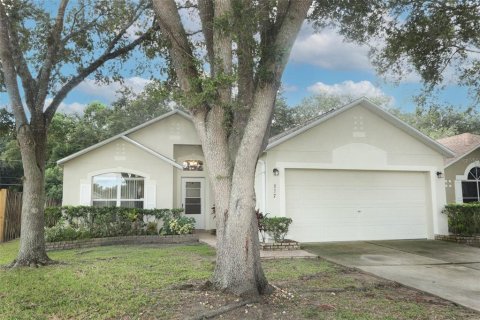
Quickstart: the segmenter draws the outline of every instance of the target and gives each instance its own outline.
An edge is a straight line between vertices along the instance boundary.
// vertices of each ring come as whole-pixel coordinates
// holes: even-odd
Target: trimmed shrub
[[[261,241],[264,243],[265,243],[266,237],[266,228],[264,223],[264,219],[267,217],[268,213],[265,214],[261,213],[259,209],[257,209],[255,213],[256,214],[258,229],[259,229],[259,233],[261,237]]]
[[[283,242],[285,237],[288,232],[289,226],[292,222],[292,218],[282,217],[263,217],[263,225],[268,235],[273,238],[275,242]]]
[[[158,234],[157,227],[157,223],[153,222],[149,222],[146,227],[146,234],[149,235],[154,235]]]
[[[49,220],[46,231],[46,241],[50,242],[71,240],[89,238],[99,238],[132,235],[158,234],[157,229],[158,220],[166,220],[172,217],[179,217],[184,209],[146,209],[115,207],[68,206],[64,207],[55,207],[49,208],[47,215]],[[185,232],[187,228],[191,234],[192,230],[182,225],[174,232]],[[147,224],[144,221],[144,216],[152,217],[156,220]]]
[[[164,217],[163,222],[164,220],[163,226],[161,232],[162,235],[174,235],[191,234],[195,228],[195,219],[183,216],[180,216],[184,209],[176,209],[175,211],[173,210],[168,214]]]
[[[46,207],[45,210],[45,225],[50,228],[56,225],[60,220],[62,216],[62,208],[60,207]]]
[[[469,236],[476,235],[480,234],[480,203],[466,203],[464,204],[450,204],[446,205],[443,211],[448,217],[448,221],[449,231],[454,234],[458,235]]]
[[[83,228],[76,229],[71,226],[67,225],[64,220],[59,220],[57,224],[50,228],[46,228],[45,233],[45,238],[47,242],[71,241],[74,240],[91,238],[91,235],[89,231]]]

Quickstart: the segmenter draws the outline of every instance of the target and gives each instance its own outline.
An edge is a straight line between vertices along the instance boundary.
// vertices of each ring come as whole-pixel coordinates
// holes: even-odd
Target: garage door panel
[[[289,236],[296,240],[305,242],[326,241],[397,239],[420,238],[426,238],[426,178],[425,173],[411,172],[354,171],[324,170],[286,170],[286,215],[293,219]],[[350,180],[337,180],[348,176]],[[302,185],[303,180],[306,184]]]

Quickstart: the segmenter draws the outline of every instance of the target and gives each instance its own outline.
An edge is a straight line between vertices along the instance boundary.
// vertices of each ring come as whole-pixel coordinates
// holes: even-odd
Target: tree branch
[[[212,0],[198,0],[198,8],[200,17],[207,51],[207,55],[208,61],[210,65],[210,74],[213,75],[214,73],[213,67],[214,63],[213,37],[213,27],[214,9]]]
[[[169,50],[173,65],[175,69],[181,90],[187,94],[198,93],[202,91],[198,82],[199,74],[195,63],[195,59],[179,14],[174,0],[153,0],[153,7],[158,18],[158,22],[161,28],[162,34],[167,38],[170,43]]]
[[[28,123],[18,86],[17,79],[17,75],[13,59],[11,38],[9,36],[9,23],[3,2],[0,1],[0,58],[6,89],[8,93],[14,114],[17,131],[23,126]]]
[[[35,96],[36,88],[37,84],[30,72],[28,65],[22,52],[19,45],[20,42],[18,37],[17,30],[14,30],[10,24],[8,29],[11,41],[12,45],[11,48],[13,56],[13,61],[15,62],[17,74],[21,79],[25,94],[26,104],[31,113],[35,112],[34,111],[35,105]],[[9,23],[9,21],[6,22]]]
[[[77,75],[71,78],[57,93],[50,104],[45,111],[47,124],[51,121],[59,105],[71,90],[100,67],[107,61],[111,60],[128,53],[147,39],[153,33],[158,30],[159,27],[153,26],[142,35],[127,45],[124,46],[113,51],[106,51],[88,66],[80,71]],[[112,46],[108,46],[109,49]]]
[[[54,27],[50,32],[47,48],[45,55],[44,62],[37,78],[38,89],[35,104],[36,112],[42,112],[44,107],[44,103],[48,92],[48,88],[50,84],[50,78],[52,69],[56,60],[60,45],[61,34],[63,30],[65,13],[69,0],[62,0],[59,6]]]

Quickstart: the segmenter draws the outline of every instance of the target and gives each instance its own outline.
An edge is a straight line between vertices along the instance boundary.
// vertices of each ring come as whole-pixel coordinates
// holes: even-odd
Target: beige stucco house
[[[476,202],[480,201],[480,136],[469,133],[462,134],[437,140],[455,153],[455,157],[446,159],[445,168],[446,193],[447,203],[459,203]]]
[[[446,218],[441,211],[446,202],[443,168],[445,159],[455,156],[448,148],[429,138],[366,99],[360,99],[348,105],[320,116],[304,125],[272,138],[258,162],[256,176],[257,208],[272,215],[292,217],[293,221],[289,237],[302,242],[361,240],[431,238],[436,234],[446,234],[448,230]],[[208,229],[216,228],[210,211],[215,202],[210,186],[201,146],[189,116],[181,111],[173,111],[63,159],[58,162],[64,167],[64,205],[110,205],[152,208],[184,207],[186,214],[196,218],[197,228]]]

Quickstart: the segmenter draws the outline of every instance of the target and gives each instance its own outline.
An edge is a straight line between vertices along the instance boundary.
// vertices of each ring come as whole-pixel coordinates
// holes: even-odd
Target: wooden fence
[[[12,192],[5,189],[1,189],[0,192],[0,242],[4,242],[12,240],[20,237],[21,214],[22,202],[22,193],[16,192]]]
[[[22,200],[22,193],[18,192],[13,192],[6,189],[0,189],[0,242],[4,242],[12,240],[20,237],[21,220]],[[60,201],[53,199],[47,199],[46,203],[46,207],[56,206],[60,205]]]

